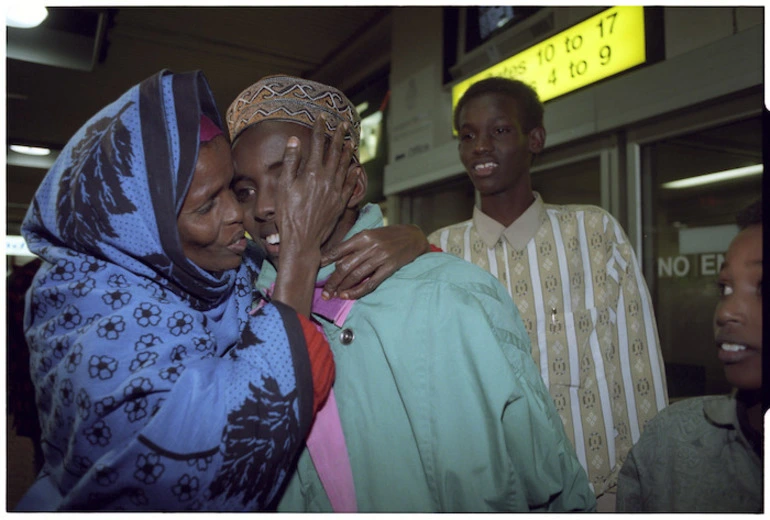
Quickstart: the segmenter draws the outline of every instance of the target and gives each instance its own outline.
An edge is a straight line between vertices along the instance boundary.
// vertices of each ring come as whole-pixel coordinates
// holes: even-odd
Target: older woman
[[[316,149],[313,175],[297,175],[299,152],[296,140],[287,147],[283,175],[294,185],[294,207],[314,207],[310,233],[284,225],[295,260],[286,264],[280,295],[257,312],[252,311],[252,288],[261,258],[259,251],[247,251],[242,212],[230,188],[233,174],[229,145],[221,132],[216,106],[203,73],[173,74],[164,70],[133,87],[90,119],[69,142],[35,196],[22,228],[30,249],[44,261],[30,289],[25,324],[42,430],[44,468],[18,508],[29,510],[253,510],[273,507],[311,424],[315,410],[327,394],[335,371],[327,342],[306,318],[293,309],[309,309],[315,276],[303,272],[318,266],[320,240],[333,226],[347,201],[319,198],[325,184],[341,191],[351,154],[338,131],[325,158]]]

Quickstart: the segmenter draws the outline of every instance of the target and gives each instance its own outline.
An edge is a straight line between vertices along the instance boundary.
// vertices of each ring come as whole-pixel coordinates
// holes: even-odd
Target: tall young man
[[[459,136],[459,156],[480,197],[480,207],[474,207],[473,219],[437,230],[428,237],[429,242],[490,272],[506,287],[518,308],[532,343],[532,354],[560,414],[567,433],[599,499],[598,511],[613,510],[618,470],[632,445],[637,441],[644,424],[668,403],[665,376],[651,300],[631,246],[617,220],[601,208],[585,205],[547,205],[532,188],[530,168],[533,157],[544,149],[546,132],[543,126],[543,107],[535,91],[523,82],[501,78],[490,78],[471,85],[455,107],[454,124]]]
[[[587,511],[595,508],[595,499],[530,354],[529,341],[513,302],[500,284],[486,272],[447,254],[425,254],[395,273],[366,297],[346,301],[317,297],[311,311],[326,334],[335,356],[336,380],[329,400],[321,411],[278,509],[282,511],[350,511],[373,512]],[[318,157],[308,151],[339,125],[350,125],[349,143],[357,150],[360,121],[353,105],[338,89],[295,77],[275,76],[264,78],[244,91],[231,105],[226,116],[233,143],[236,193],[244,205],[245,227],[264,247],[271,265],[282,263],[280,235],[275,216],[290,183],[279,175],[287,142],[299,137],[305,171],[312,172]],[[323,247],[331,248],[352,233],[382,226],[382,216],[376,204],[358,208],[366,192],[366,173],[354,155],[348,174],[356,183],[348,207]],[[256,286],[268,298],[276,270],[265,263]],[[318,272],[319,287],[334,267],[330,266]]]

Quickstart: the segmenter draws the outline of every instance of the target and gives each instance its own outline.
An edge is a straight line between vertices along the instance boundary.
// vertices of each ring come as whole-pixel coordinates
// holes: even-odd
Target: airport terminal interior
[[[671,403],[692,396],[728,393],[731,388],[715,355],[712,320],[718,293],[716,277],[729,243],[738,232],[734,215],[761,195],[763,181],[765,14],[762,6],[570,6],[400,6],[364,5],[356,7],[48,7],[48,18],[35,28],[7,27],[6,274],[31,260],[19,231],[37,186],[69,138],[90,116],[135,83],[166,67],[176,72],[201,68],[209,79],[221,114],[240,90],[267,74],[286,73],[338,86],[356,105],[362,117],[362,160],[370,178],[366,201],[380,204],[388,223],[416,223],[426,235],[441,227],[468,219],[479,199],[457,156],[457,137],[452,130],[452,112],[458,94],[472,81],[494,75],[522,78],[544,96],[546,144],[531,166],[533,187],[548,204],[594,204],[610,212],[623,226],[635,250],[653,303]],[[8,500],[10,506],[32,479],[26,440],[15,436],[8,418],[9,449],[18,456],[9,458]]]

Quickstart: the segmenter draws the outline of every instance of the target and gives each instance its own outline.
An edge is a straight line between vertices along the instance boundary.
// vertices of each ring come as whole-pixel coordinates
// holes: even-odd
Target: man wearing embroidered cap
[[[398,271],[373,292],[357,300],[313,298],[312,315],[326,335],[334,353],[337,377],[328,401],[320,411],[279,507],[279,511],[353,511],[370,512],[583,511],[595,508],[595,498],[531,356],[529,339],[514,305],[501,285],[488,273],[453,256],[438,254],[424,255]],[[360,206],[366,192],[367,176],[357,157],[359,117],[349,100],[338,89],[307,80],[286,76],[268,76],[239,94],[226,113],[233,149],[236,194],[243,205],[246,230],[265,248],[272,267],[265,264],[256,285],[267,301],[281,260],[280,232],[275,220],[292,187],[279,179],[286,144],[298,138],[303,162],[313,161],[309,154],[341,124],[349,131],[344,153],[352,153],[348,178],[355,182],[353,194],[335,229],[323,243],[322,250],[333,249],[342,239],[359,231],[382,227],[382,216],[377,205]],[[333,265],[319,270],[317,288],[333,272]]]
[[[336,89],[316,82],[288,76],[275,75],[266,77],[242,92],[229,108],[227,114],[231,135],[238,135],[247,127],[264,120],[271,120],[295,123],[311,128],[321,115],[326,119],[326,132],[329,138],[339,123],[346,122],[351,126],[351,132],[345,136],[352,141],[356,158],[360,137],[360,119],[355,109],[343,93]]]
[[[340,91],[322,84],[284,76],[272,76],[265,78],[239,95],[228,110],[228,118],[231,135],[237,135],[247,127],[262,121],[279,121],[300,124],[311,129],[315,123],[324,125],[324,133],[329,139],[341,122],[350,126],[345,138],[352,148],[353,160],[358,163],[358,150],[360,138],[360,119],[355,109]],[[336,261],[339,269],[327,278],[324,293],[340,294],[347,299],[360,297],[373,290],[394,271],[418,255],[428,251],[427,242],[421,230],[417,226],[396,225],[365,230],[353,236],[343,244],[335,240],[335,247],[325,250],[323,262]],[[278,239],[276,235],[270,238],[271,243]],[[369,275],[363,283],[357,281]],[[340,197],[337,193],[329,195]]]

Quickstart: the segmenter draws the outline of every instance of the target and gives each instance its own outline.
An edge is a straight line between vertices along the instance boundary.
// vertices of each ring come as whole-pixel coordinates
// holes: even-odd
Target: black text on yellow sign
[[[470,85],[485,78],[497,76],[520,80],[534,87],[542,101],[547,101],[646,62],[644,8],[640,6],[617,6],[606,10],[461,82],[452,88],[453,109],[460,98]]]

